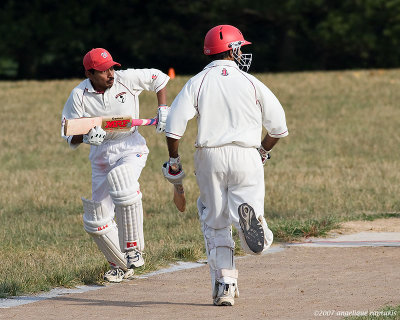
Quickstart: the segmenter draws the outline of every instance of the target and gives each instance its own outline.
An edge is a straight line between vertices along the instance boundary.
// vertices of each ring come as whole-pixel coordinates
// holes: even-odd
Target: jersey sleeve
[[[67,101],[64,106],[62,114],[61,123],[61,137],[67,141],[70,147],[74,149],[80,145],[78,144],[71,144],[72,136],[68,136],[64,135],[64,131],[65,121],[69,119],[79,118],[84,116],[84,111],[82,103],[82,94],[79,90],[75,88],[71,93]]]
[[[286,136],[289,134],[288,129],[286,123],[286,119],[284,110],[282,106],[279,101],[269,88],[266,87],[262,82],[257,80],[256,82],[258,87],[257,94],[257,99],[262,111],[262,121],[263,125],[268,132],[268,135],[275,138],[281,138]]]
[[[183,135],[186,129],[187,123],[190,120],[195,116],[197,112],[195,106],[195,96],[191,85],[191,81],[189,80],[182,89],[171,104],[171,108],[167,119],[165,132],[166,136],[172,138],[176,139],[180,139]]]
[[[165,87],[170,79],[168,75],[157,69],[128,69],[120,72],[122,77],[130,78],[129,79],[131,83],[131,88],[134,90],[138,90],[143,91],[143,90],[156,92],[156,93]]]

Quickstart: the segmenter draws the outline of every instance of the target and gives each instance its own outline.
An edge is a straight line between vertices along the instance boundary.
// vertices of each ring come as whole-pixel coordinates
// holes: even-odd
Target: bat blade
[[[174,185],[174,195],[173,199],[175,204],[177,208],[180,212],[184,212],[186,208],[186,202],[183,185],[181,184],[176,184],[178,185]]]
[[[85,134],[89,132],[93,127],[102,125],[102,117],[93,117],[89,118],[82,118],[72,119],[66,120],[64,127],[64,134],[67,136],[77,135],[81,134]]]

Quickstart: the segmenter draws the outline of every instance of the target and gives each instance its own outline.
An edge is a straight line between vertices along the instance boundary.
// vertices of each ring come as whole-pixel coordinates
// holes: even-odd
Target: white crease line
[[[310,241],[312,242],[296,243],[287,244],[287,246],[292,247],[400,247],[400,241]]]

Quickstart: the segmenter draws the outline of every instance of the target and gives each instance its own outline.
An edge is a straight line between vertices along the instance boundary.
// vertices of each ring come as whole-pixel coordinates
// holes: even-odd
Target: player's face
[[[111,88],[114,82],[114,67],[112,67],[104,71],[100,71],[96,70],[95,69],[94,74],[87,72],[87,75],[90,80],[92,84],[94,89],[97,91],[104,91],[108,88]]]

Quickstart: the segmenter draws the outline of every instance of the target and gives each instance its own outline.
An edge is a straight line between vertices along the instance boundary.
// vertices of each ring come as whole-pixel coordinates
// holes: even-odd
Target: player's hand
[[[95,126],[97,127],[92,128],[87,134],[83,135],[83,143],[99,146],[103,141],[106,135],[106,132],[99,126]]]
[[[165,162],[162,167],[162,171],[164,175],[165,178],[171,183],[175,185],[176,184],[182,184],[182,180],[185,178],[185,174],[182,168],[182,164],[180,162],[180,158],[179,156],[176,158],[170,158],[169,161]]]
[[[267,161],[271,158],[270,153],[269,153],[271,150],[268,151],[263,148],[263,146],[261,146],[258,148],[257,149],[261,157],[262,164],[265,165]]]
[[[158,133],[165,132],[166,121],[169,113],[170,109],[171,108],[166,105],[159,105],[157,115],[158,123],[156,127],[156,132]]]

